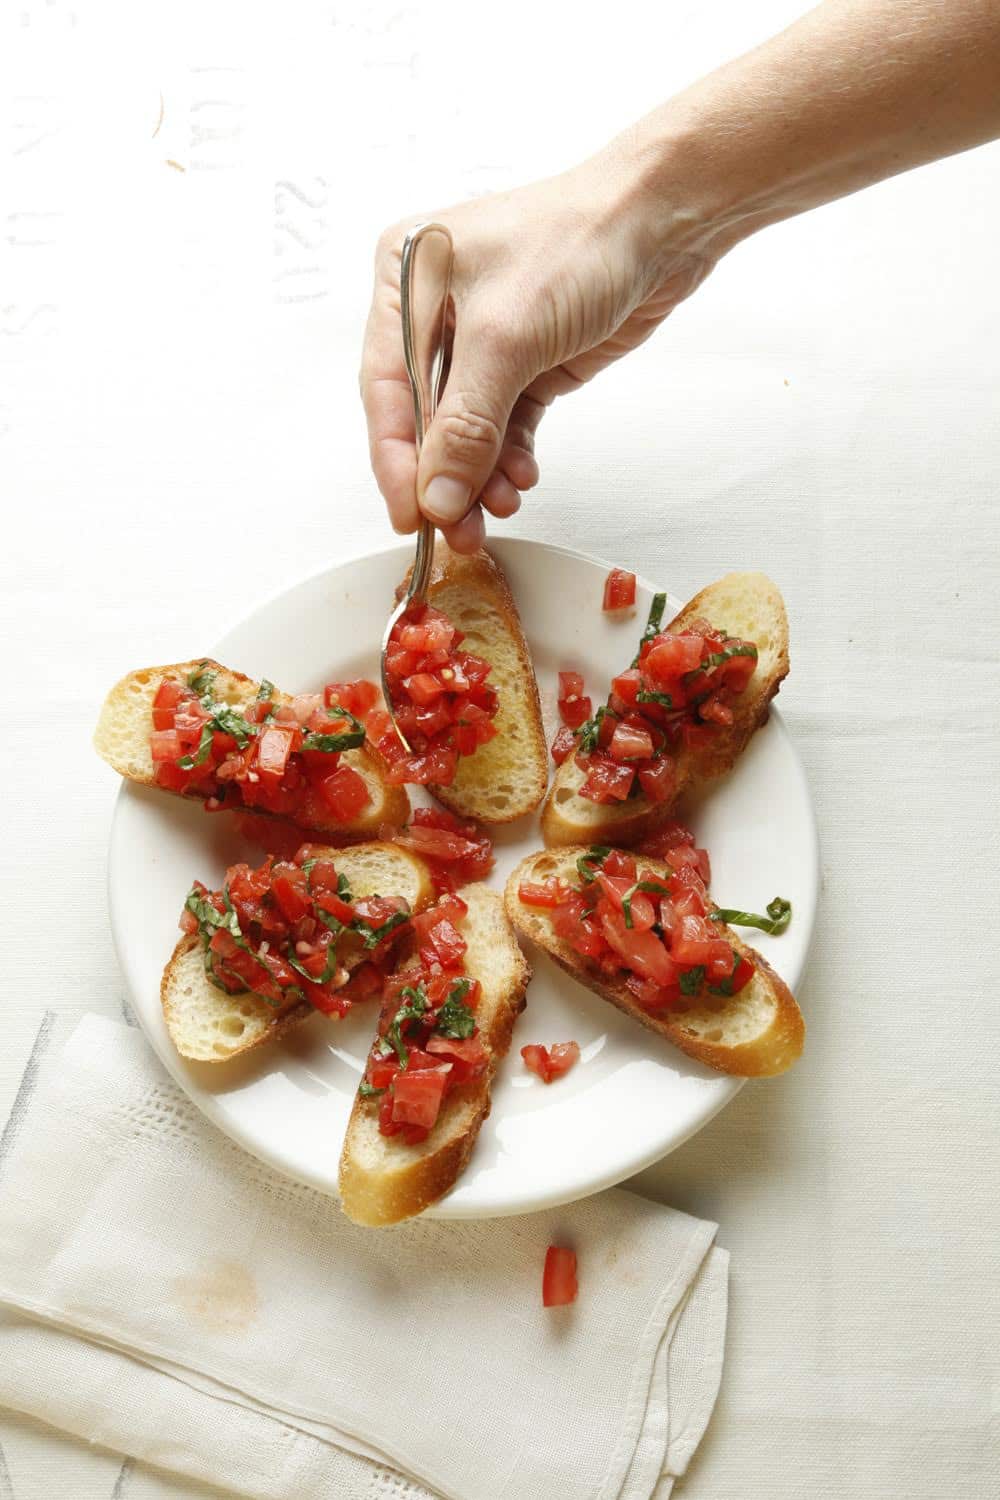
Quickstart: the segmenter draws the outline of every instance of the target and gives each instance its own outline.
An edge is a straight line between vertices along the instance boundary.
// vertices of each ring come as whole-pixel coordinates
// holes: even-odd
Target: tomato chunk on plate
[[[575,1251],[564,1247],[549,1246],[546,1253],[543,1275],[542,1300],[545,1307],[563,1306],[572,1304],[578,1296],[577,1258]]]

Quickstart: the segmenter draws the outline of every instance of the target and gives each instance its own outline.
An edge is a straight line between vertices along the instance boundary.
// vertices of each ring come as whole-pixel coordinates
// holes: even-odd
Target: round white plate
[[[540,952],[529,953],[535,975],[472,1160],[456,1187],[431,1213],[450,1218],[514,1214],[567,1202],[621,1181],[673,1149],[712,1118],[742,1085],[698,1065],[571,980]],[[287,1175],[334,1194],[342,1137],[369,1046],[374,1016],[364,1005],[338,1024],[316,1015],[283,1042],[223,1065],[188,1064],[177,1056],[166,1033],[159,998],[160,976],[177,937],[177,918],[194,877],[213,887],[234,859],[260,857],[229,828],[229,820],[157,791],[125,784],[120,793],[112,829],[109,876],[111,919],[117,950],[141,1024],[167,1069],[206,1116],[246,1149]],[[819,847],[804,769],[778,715],[774,713],[735,768],[691,816],[695,831],[712,856],[712,892],[720,904],[759,911],[776,893],[793,900],[793,922],[782,937],[749,936],[794,988],[805,965],[817,900]],[[254,610],[212,649],[224,664],[297,692],[355,676],[377,677],[377,649],[394,591],[413,553],[408,544],[331,567]],[[556,724],[556,671],[580,669],[596,702],[605,692],[611,676],[632,658],[653,590],[640,584],[636,614],[623,620],[602,614],[601,599],[608,563],[531,541],[509,538],[490,542],[512,585],[537,671],[549,740]],[[582,1046],[581,1062],[563,1079],[547,1087],[521,1064],[520,1046],[573,1039]],[[491,884],[500,889],[513,864],[541,845],[535,816],[497,831]]]

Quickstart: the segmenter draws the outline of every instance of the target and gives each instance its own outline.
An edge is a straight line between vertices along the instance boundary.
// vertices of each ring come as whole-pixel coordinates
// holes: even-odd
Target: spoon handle
[[[430,222],[416,225],[407,234],[402,247],[400,278],[401,313],[404,359],[413,397],[417,457],[427,429],[432,422],[444,382],[446,337],[453,254],[451,234],[444,225]],[[425,600],[433,563],[435,530],[431,521],[422,517],[406,599],[407,605]]]

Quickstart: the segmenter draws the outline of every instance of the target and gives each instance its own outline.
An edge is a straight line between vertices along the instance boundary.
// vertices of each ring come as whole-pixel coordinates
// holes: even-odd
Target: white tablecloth
[[[810,1030],[805,1058],[787,1080],[749,1088],[698,1137],[637,1181],[641,1190],[719,1224],[732,1260],[729,1354],[717,1413],[682,1490],[692,1500],[925,1500],[996,1493],[997,1276],[997,968],[998,518],[1000,146],[889,183],[765,234],[734,253],[648,347],[551,414],[539,441],[543,480],[516,522],[520,532],[610,555],[685,595],[731,566],[765,567],[783,586],[793,626],[793,669],[781,702],[811,775],[824,847],[824,894],[812,966],[800,995]],[[696,74],[768,34],[801,10],[799,3],[618,3],[611,12],[511,3],[496,9],[335,0],[278,7],[20,0],[0,17],[0,117],[5,165],[0,215],[0,466],[2,481],[3,782],[4,1036],[0,1056],[0,1114],[7,1112],[46,1010],[62,1028],[88,1008],[120,1016],[125,999],[107,928],[103,883],[114,778],[88,749],[96,708],[109,683],[132,665],[193,655],[256,600],[336,557],[390,539],[368,468],[356,377],[373,239],[385,220],[560,168]],[[2,1500],[147,1500],[196,1492],[10,1417],[0,1423]]]

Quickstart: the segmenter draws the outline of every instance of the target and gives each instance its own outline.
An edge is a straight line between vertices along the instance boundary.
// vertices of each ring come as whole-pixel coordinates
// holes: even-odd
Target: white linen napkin
[[[723,1357],[728,1255],[712,1245],[716,1227],[616,1189],[560,1210],[486,1222],[418,1222],[375,1232],[354,1227],[329,1198],[277,1176],[207,1124],[167,1077],[136,1030],[89,1015],[63,1048],[44,1057],[36,1086],[11,1118],[0,1179],[0,1402],[102,1446],[259,1500],[363,1500],[434,1493],[463,1500],[664,1500],[700,1440],[716,1397]],[[577,1248],[581,1292],[570,1309],[542,1309],[540,1280],[545,1250],[552,1241]]]

